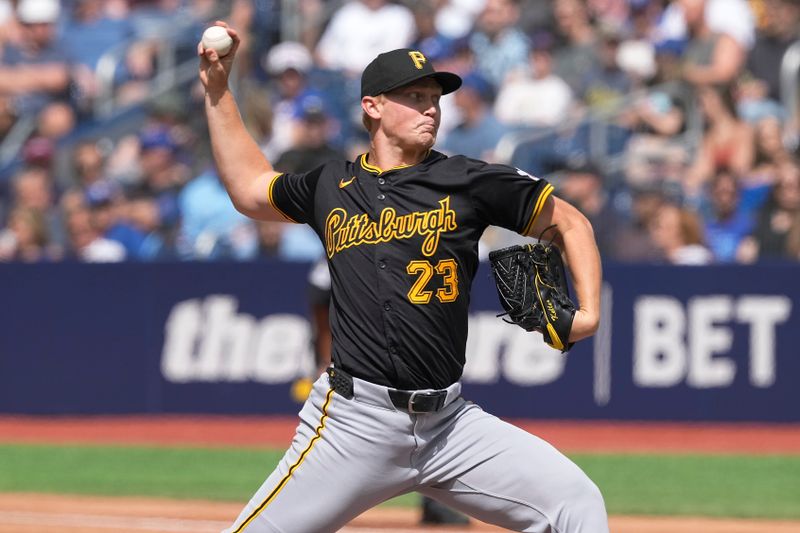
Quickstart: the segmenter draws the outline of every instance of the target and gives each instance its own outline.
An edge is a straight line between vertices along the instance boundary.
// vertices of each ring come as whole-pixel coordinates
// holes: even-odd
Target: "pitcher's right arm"
[[[244,125],[237,105],[228,84],[234,58],[241,41],[236,31],[227,27],[225,23],[219,21],[215,24],[226,28],[234,43],[229,53],[220,58],[215,50],[203,48],[202,42],[198,44],[198,55],[200,59],[199,76],[205,90],[205,107],[213,155],[221,179],[236,209],[248,217],[264,220],[285,220],[269,203],[269,189],[271,182],[278,174],[264,155]]]

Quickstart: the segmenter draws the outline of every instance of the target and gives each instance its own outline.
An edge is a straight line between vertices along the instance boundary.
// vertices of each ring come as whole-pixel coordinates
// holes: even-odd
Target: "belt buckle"
[[[412,391],[409,397],[408,404],[407,408],[409,413],[417,414],[422,413],[436,412],[442,407],[437,405],[437,408],[432,410],[419,410],[419,411],[414,408],[414,402],[416,397],[419,396],[433,398],[438,398],[446,394],[444,391]]]

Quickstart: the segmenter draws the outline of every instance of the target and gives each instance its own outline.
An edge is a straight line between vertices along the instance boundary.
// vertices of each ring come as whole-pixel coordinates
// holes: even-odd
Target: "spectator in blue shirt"
[[[710,185],[710,209],[704,218],[705,232],[709,246],[717,262],[726,263],[736,262],[736,252],[744,238],[752,233],[754,222],[753,213],[743,208],[740,199],[740,188],[737,179],[728,172],[718,173]]]
[[[105,13],[105,3],[101,0],[79,0],[74,5],[64,27],[62,42],[73,64],[72,74],[76,89],[75,99],[79,107],[87,111],[99,93],[101,80],[97,79],[95,70],[101,57],[111,51],[118,51],[120,60],[111,82],[117,87],[131,80],[131,74],[127,69],[125,60],[127,53],[126,49],[134,37],[134,29],[128,18],[112,18]]]
[[[10,99],[16,116],[38,114],[44,107],[60,98],[66,98],[70,80],[68,55],[57,40],[56,24],[60,15],[60,6],[58,0],[22,0],[17,7],[17,16],[21,26],[20,43],[7,45],[2,52],[0,63],[0,97]]]
[[[92,225],[103,238],[116,242],[122,245],[125,251],[125,257],[130,260],[140,259],[140,251],[146,235],[132,224],[127,218],[126,214],[127,208],[127,199],[120,187],[107,180],[101,180],[87,187],[85,191],[86,204],[89,210]]]
[[[476,70],[490,82],[496,89],[500,88],[509,75],[516,70],[524,71],[527,67],[527,62],[529,47],[528,39],[517,25],[519,20],[519,0],[487,0],[486,4],[476,23],[476,30],[470,38],[469,45],[475,57]]]
[[[234,208],[215,170],[209,168],[189,182],[179,194],[178,201],[181,218],[178,231],[177,249],[180,258],[193,260],[248,260],[254,258],[258,245],[257,235],[253,222],[242,215]]]
[[[461,114],[462,123],[449,132],[442,145],[442,149],[446,152],[463,154],[469,157],[490,161],[494,160],[494,150],[501,138],[510,130],[495,117],[491,106],[494,99],[494,90],[488,81],[478,74],[473,72],[464,76],[461,89],[454,94],[455,102]]]

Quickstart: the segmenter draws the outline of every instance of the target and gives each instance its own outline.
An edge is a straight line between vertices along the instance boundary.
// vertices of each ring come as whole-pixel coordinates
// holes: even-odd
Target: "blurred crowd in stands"
[[[800,259],[800,178],[797,104],[797,70],[788,87],[781,84],[781,63],[791,45],[800,38],[800,0],[229,0],[0,0],[0,261],[11,261],[314,260],[324,253],[317,238],[307,226],[247,220],[233,209],[213,167],[203,113],[203,93],[196,79],[196,45],[204,28],[217,19],[227,20],[243,37],[232,82],[247,126],[275,167],[284,172],[306,171],[333,157],[353,158],[368,149],[359,106],[360,71],[379,52],[405,46],[419,50],[438,68],[460,73],[464,87],[442,100],[443,117],[437,147],[440,151],[509,164],[549,180],[592,221],[604,260],[690,265]],[[491,227],[482,241],[481,254],[520,238]],[[193,75],[182,82],[175,72],[188,63]]]

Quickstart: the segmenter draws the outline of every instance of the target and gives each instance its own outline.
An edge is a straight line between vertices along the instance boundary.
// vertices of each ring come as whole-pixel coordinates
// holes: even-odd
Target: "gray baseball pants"
[[[348,399],[331,390],[327,374],[323,374],[316,382],[300,413],[300,422],[291,445],[276,468],[251,499],[227,533],[317,533],[334,532],[371,507],[393,497],[416,490],[480,520],[514,531],[544,533],[605,533],[609,531],[604,501],[596,485],[571,461],[545,441],[495,417],[460,396],[460,382],[449,386],[444,407],[436,413],[413,414],[394,408],[384,387],[354,378],[354,398]]]

